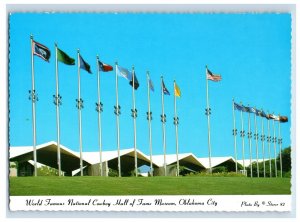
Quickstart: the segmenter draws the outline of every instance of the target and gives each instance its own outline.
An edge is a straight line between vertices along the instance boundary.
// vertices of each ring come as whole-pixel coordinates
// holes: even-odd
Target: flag
[[[154,86],[152,81],[149,77],[149,81],[148,79],[149,83],[150,90],[151,89],[154,93]]]
[[[234,109],[241,111],[243,111],[243,105],[240,105],[234,102]]]
[[[221,79],[221,75],[213,74],[208,68],[207,70],[207,74],[206,72],[207,78],[208,80],[215,81],[216,82],[221,81],[222,77]]]
[[[281,120],[278,118],[280,117],[273,114],[268,114],[267,117],[267,119],[273,119],[277,121]]]
[[[242,105],[240,105],[234,102],[234,107],[235,109],[240,111],[247,112],[249,111],[249,108]]]
[[[170,95],[169,91],[168,90],[165,86],[163,79],[162,81],[163,93],[166,95]]]
[[[99,70],[104,72],[108,72],[113,70],[113,67],[100,61],[98,61],[99,66]]]
[[[288,122],[288,117],[286,116],[279,116],[279,121],[285,123],[283,122]]]
[[[130,71],[128,71],[128,69],[118,66],[117,67],[117,75],[118,75],[125,78],[130,81],[132,80],[132,75]]]
[[[267,116],[263,110],[255,110],[257,111],[256,115],[263,117],[267,117]]]
[[[247,107],[249,111],[248,112],[256,114],[257,112],[257,110],[255,108],[251,107]]]
[[[57,57],[58,61],[59,61],[67,65],[75,65],[75,59],[74,59],[69,56],[64,52],[58,48],[57,49]]]
[[[178,97],[182,96],[181,95],[181,93],[180,89],[176,83],[175,82],[174,91],[174,95]]]
[[[88,63],[84,61],[82,57],[79,55],[79,64],[80,68],[85,70],[89,73],[92,74],[91,70],[90,69],[90,65]]]
[[[132,78],[129,83],[132,87],[133,85],[133,79],[134,81],[134,88],[136,91],[139,86],[139,83],[137,79],[134,71],[133,70],[132,77]]]
[[[33,54],[38,56],[44,60],[48,62],[49,62],[50,56],[51,54],[49,49],[45,46],[35,41],[32,41],[32,52]]]

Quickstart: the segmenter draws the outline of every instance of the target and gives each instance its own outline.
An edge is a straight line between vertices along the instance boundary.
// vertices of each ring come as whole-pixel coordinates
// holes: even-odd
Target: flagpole
[[[161,75],[161,94],[162,110],[161,120],[162,124],[163,140],[164,159],[164,175],[167,176],[166,159],[166,141],[165,128],[166,116],[164,112],[164,101],[163,84],[163,78]]]
[[[209,171],[210,175],[212,173],[211,162],[211,150],[210,133],[210,118],[211,110],[209,106],[209,97],[208,93],[209,94],[208,86],[207,69],[207,65],[206,67],[206,99],[207,105],[206,112],[205,114],[207,115],[208,131],[208,146],[209,162]]]
[[[101,103],[100,84],[100,72],[99,61],[99,57],[98,54],[96,58],[97,72],[97,90],[98,100],[96,104],[96,110],[98,113],[98,132],[99,146],[100,164],[100,175],[103,176],[103,169],[102,152],[102,134],[101,117],[101,113],[103,110],[103,104]]]
[[[280,119],[280,115],[279,113],[278,128],[278,142],[280,149],[280,174],[282,179],[283,174],[282,167],[282,145],[281,130],[281,124]]]
[[[176,143],[176,152],[177,168],[177,176],[179,176],[179,160],[178,155],[179,151],[178,136],[178,130],[179,118],[177,117],[177,113],[176,98],[175,91],[176,83],[174,79],[174,85],[173,83],[174,89],[174,123],[175,127]]]
[[[30,36],[31,46],[31,70],[32,84],[32,88],[31,92],[29,89],[29,95],[30,93],[29,99],[31,99],[32,103],[32,118],[33,142],[33,148],[34,166],[34,175],[36,178],[37,174],[37,163],[36,144],[36,109],[35,104],[38,100],[38,98],[35,89],[35,82],[34,69],[34,65],[33,46],[33,35]]]
[[[273,118],[273,139],[274,155],[275,171],[275,176],[277,179],[277,159],[276,144],[277,140],[275,130],[275,121]]]
[[[264,148],[265,143],[264,140],[265,142],[264,127],[264,120],[262,116],[261,117],[261,136],[262,146],[263,162],[263,172],[264,178],[266,177],[265,166],[266,168],[265,163],[265,146]]]
[[[135,81],[135,75],[134,66],[132,66],[132,83],[133,81],[132,88],[132,95],[133,109],[131,110],[132,112],[133,121],[134,129],[134,151],[135,167],[135,176],[138,177],[138,171],[137,162],[137,158],[136,141],[136,121],[137,113],[135,101],[135,87],[134,89]]]
[[[58,60],[57,49],[57,45],[55,42],[55,50],[56,58],[55,62],[56,74],[56,94],[52,97],[54,97],[54,103],[56,106],[56,116],[57,134],[57,155],[58,173],[60,177],[61,175],[61,162],[60,145],[60,112],[59,107],[62,103],[61,102],[61,97],[59,94],[59,84],[58,67]]]
[[[232,99],[232,103],[233,119],[233,131],[234,141],[234,145],[235,161],[235,165],[236,173],[238,173],[237,157],[236,139],[237,132],[236,125],[235,115],[234,104],[234,99]]]
[[[121,169],[120,152],[120,134],[119,117],[120,113],[121,115],[120,108],[118,98],[118,75],[117,77],[118,62],[116,62],[115,65],[116,69],[115,74],[116,94],[116,104],[114,114],[115,112],[116,118],[117,136],[117,141],[118,163],[118,176],[121,177]]]
[[[268,145],[269,161],[269,166],[270,174],[269,176],[271,179],[272,175],[272,171],[271,156],[271,139],[270,130],[270,126],[269,113],[266,115],[268,116],[267,120],[268,124],[268,134],[267,139]]]
[[[259,177],[259,170],[258,155],[258,139],[259,137],[257,127],[257,122],[256,113],[254,113],[255,130],[255,135],[254,135],[256,143],[256,161],[257,173],[257,177]],[[256,112],[256,109],[255,110]]]
[[[241,117],[241,128],[240,135],[242,138],[242,149],[243,165],[243,173],[244,175],[246,171],[245,170],[245,144],[244,139],[245,135],[244,124],[243,116],[243,112],[242,110],[240,111]],[[242,107],[242,102],[240,103],[241,105]]]
[[[152,129],[151,125],[152,115],[150,103],[150,82],[149,71],[147,71],[147,86],[148,102],[148,107],[147,118],[148,122],[149,136],[149,142],[150,158],[150,174],[153,178],[153,170],[152,153]]]
[[[251,129],[250,118],[250,110],[248,113],[248,134],[249,150],[250,166],[250,173],[252,179],[253,176],[252,161],[252,143],[251,139],[252,135]],[[249,108],[249,103],[248,106]]]
[[[83,100],[81,99],[81,95],[80,78],[80,54],[79,49],[77,49],[77,53],[78,69],[78,99],[76,100],[77,104],[78,113],[79,125],[79,136],[80,154],[80,173],[82,177],[83,175],[83,168],[82,151],[82,121],[81,110],[83,107]]]

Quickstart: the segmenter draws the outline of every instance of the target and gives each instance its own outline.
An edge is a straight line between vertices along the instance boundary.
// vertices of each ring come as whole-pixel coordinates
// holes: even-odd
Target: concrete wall
[[[16,177],[17,175],[17,164],[13,162],[10,162],[9,176],[12,177]]]
[[[176,176],[177,172],[176,165],[168,165],[167,167],[166,165],[167,171],[167,176]],[[154,170],[153,175],[156,176],[164,176],[165,174],[164,167],[160,167],[158,168],[154,168]]]
[[[88,175],[91,176],[100,176],[100,163],[96,163],[98,164],[94,164],[88,167]],[[108,176],[108,164],[107,162],[103,162],[102,164],[103,170],[103,176]]]

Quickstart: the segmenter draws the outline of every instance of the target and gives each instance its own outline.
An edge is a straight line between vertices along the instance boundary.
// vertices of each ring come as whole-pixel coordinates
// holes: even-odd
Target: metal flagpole
[[[102,134],[101,117],[101,113],[103,110],[103,104],[101,103],[100,86],[100,72],[99,61],[99,57],[98,54],[96,58],[97,70],[97,90],[98,100],[96,104],[96,110],[98,113],[98,130],[99,146],[100,164],[100,175],[103,176],[103,169],[102,152]]]
[[[137,158],[136,141],[136,123],[137,111],[135,103],[135,90],[134,86],[135,82],[135,76],[134,65],[132,68],[132,97],[133,105],[132,114],[131,116],[133,117],[134,133],[134,151],[135,167],[135,174],[136,178],[138,176],[137,163]]]
[[[280,115],[279,113],[278,128],[278,142],[280,149],[280,157],[279,155],[280,159],[280,171],[281,179],[283,175],[282,164],[282,142],[281,133],[281,129],[280,124],[281,126],[280,119]]]
[[[118,65],[117,61],[115,64],[116,68],[115,75],[116,93],[116,106],[114,106],[114,112],[116,116],[116,120],[117,134],[117,141],[118,163],[118,176],[121,177],[121,169],[120,152],[120,133],[119,120],[119,116],[121,113],[120,111],[121,107],[119,106],[118,95],[118,78],[117,73]]]
[[[259,177],[259,169],[258,154],[258,141],[259,135],[257,129],[257,124],[256,113],[254,113],[255,130],[255,134],[254,135],[256,143],[256,161],[257,173],[257,177]],[[256,112],[256,109],[255,110]]]
[[[271,156],[271,139],[272,137],[270,135],[270,121],[268,116],[267,120],[268,118],[267,123],[268,121],[268,134],[267,138],[268,146],[269,162],[269,167],[270,175],[268,176],[272,177],[272,171]],[[266,115],[269,116],[269,113]]]
[[[248,112],[248,133],[249,149],[250,165],[250,173],[252,179],[253,176],[252,161],[252,140],[251,142],[252,135],[250,121],[250,112]],[[248,106],[249,108],[249,105]]]
[[[55,48],[56,60],[55,64],[56,72],[56,93],[57,94],[53,95],[54,99],[54,103],[56,106],[56,116],[57,134],[57,155],[58,173],[60,177],[61,175],[61,162],[60,145],[60,112],[59,107],[62,103],[61,102],[61,98],[62,98],[59,94],[59,82],[58,69],[58,65],[57,48],[57,44],[55,44]]]
[[[179,161],[178,154],[179,150],[178,139],[178,130],[179,118],[177,117],[177,113],[176,98],[175,91],[176,83],[174,79],[174,85],[173,83],[174,87],[174,123],[175,127],[176,143],[176,152],[177,168],[177,176],[179,176]]]
[[[234,103],[234,99],[232,99],[232,103],[233,119],[233,131],[234,141],[234,145],[235,161],[235,165],[236,173],[238,173],[237,157],[236,139],[237,132],[236,125],[235,114]]]
[[[149,141],[150,157],[150,175],[153,176],[153,170],[152,153],[152,130],[151,126],[152,114],[150,104],[150,82],[149,71],[147,71],[147,85],[148,101],[148,109],[147,116],[149,132]]]
[[[29,99],[31,99],[32,103],[32,123],[33,129],[32,127],[33,133],[33,149],[34,167],[34,176],[37,176],[37,163],[36,144],[36,111],[35,104],[38,100],[38,98],[37,94],[35,90],[35,84],[34,69],[34,65],[33,46],[33,35],[30,36],[31,46],[31,70],[32,84],[32,88],[31,92],[29,89]]]
[[[211,162],[211,151],[210,134],[210,118],[211,110],[209,106],[209,97],[208,92],[209,94],[208,86],[207,69],[207,65],[206,67],[206,98],[207,106],[205,114],[207,115],[208,131],[208,146],[209,162],[209,173],[212,173]]]
[[[165,128],[166,116],[164,112],[164,101],[163,84],[163,78],[161,75],[161,94],[162,110],[161,120],[162,124],[163,138],[163,142],[164,158],[164,175],[167,176],[166,159],[166,143]]]
[[[242,150],[243,166],[243,173],[244,175],[246,171],[245,168],[245,146],[244,139],[245,135],[244,124],[243,116],[243,112],[242,110],[240,111],[241,115],[241,128],[240,135],[242,138]],[[242,103],[240,103],[241,105],[242,107]]]
[[[264,178],[266,177],[265,166],[266,168],[265,163],[265,146],[264,148],[265,143],[264,140],[265,142],[264,127],[264,120],[262,116],[261,117],[261,134],[262,148],[263,164],[263,172]]]
[[[275,121],[273,118],[273,139],[274,155],[275,171],[275,177],[277,177],[277,156],[276,147],[277,139],[275,131]]]
[[[76,103],[77,102],[76,106],[78,110],[79,128],[79,136],[80,154],[80,171],[82,177],[83,175],[83,169],[82,152],[82,123],[81,110],[83,107],[83,100],[81,99],[80,76],[80,53],[78,48],[77,52],[78,70],[78,99],[76,99]]]

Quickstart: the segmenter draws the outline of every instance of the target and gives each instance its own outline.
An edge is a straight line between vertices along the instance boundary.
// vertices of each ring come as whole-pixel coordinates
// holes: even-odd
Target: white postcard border
[[[102,212],[111,211],[127,211],[138,212],[143,211],[172,212],[176,211],[187,212],[232,212],[236,211],[243,212],[269,212],[273,211],[280,212],[288,212],[292,210],[292,199],[291,195],[174,195],[164,195],[160,196],[10,196],[10,210],[13,211],[98,211]]]

